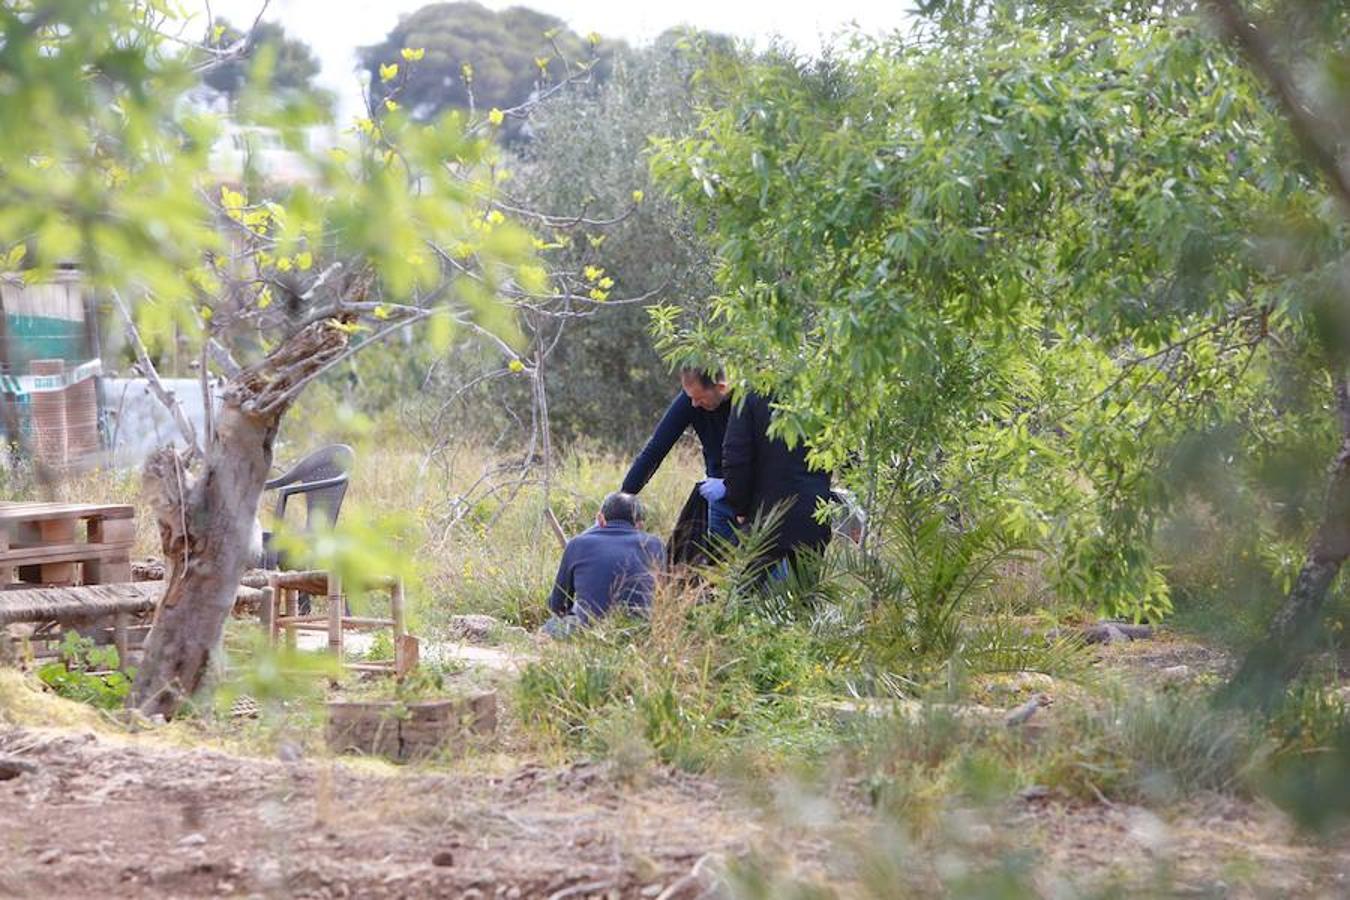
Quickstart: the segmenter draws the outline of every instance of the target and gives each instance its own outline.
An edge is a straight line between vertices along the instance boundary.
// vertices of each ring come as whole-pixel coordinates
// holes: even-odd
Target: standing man
[[[726,492],[722,468],[723,443],[731,410],[725,375],[720,371],[715,372],[689,367],[680,369],[681,392],[676,395],[648,441],[630,468],[622,484],[622,492],[636,495],[649,481],[680,437],[692,426],[702,445],[706,478],[698,488],[709,507],[708,532],[727,539],[732,537],[732,510],[725,500]]]
[[[747,522],[761,517],[781,504],[786,508],[769,552],[775,576],[785,574],[785,565],[802,550],[822,551],[832,537],[830,527],[817,521],[815,515],[818,504],[831,501],[831,478],[828,472],[813,471],[806,462],[807,449],[801,442],[791,450],[781,438],[772,438],[767,434],[772,412],[769,398],[751,392],[730,418],[725,439],[722,472],[725,480],[726,498],[739,522]]]
[[[636,497],[626,493],[611,493],[603,501],[594,526],[567,542],[547,605],[553,616],[544,626],[544,632],[560,638],[578,627],[587,625],[616,607],[637,611],[649,609],[655,584],[655,574],[664,562],[664,546],[659,538],[642,530],[643,518],[640,504]]]

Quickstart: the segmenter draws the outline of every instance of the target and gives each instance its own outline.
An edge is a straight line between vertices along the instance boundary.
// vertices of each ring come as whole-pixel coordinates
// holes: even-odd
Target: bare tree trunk
[[[148,498],[156,514],[169,571],[167,587],[147,643],[144,661],[138,672],[129,703],[147,715],[162,714],[169,718],[199,687],[233,604],[239,581],[248,564],[248,549],[260,495],[271,466],[273,444],[283,415],[304,383],[346,348],[347,333],[327,319],[297,332],[259,365],[238,373],[225,389],[222,409],[199,476],[191,477],[172,448],[163,448],[147,461],[143,477]]]
[[[1269,625],[1266,636],[1248,654],[1225,692],[1226,699],[1267,705],[1278,697],[1284,686],[1298,673],[1316,642],[1325,601],[1332,584],[1350,553],[1350,381],[1342,374],[1336,382],[1336,404],[1342,432],[1342,441],[1331,466],[1323,516],[1311,541],[1305,561],[1293,587]]]

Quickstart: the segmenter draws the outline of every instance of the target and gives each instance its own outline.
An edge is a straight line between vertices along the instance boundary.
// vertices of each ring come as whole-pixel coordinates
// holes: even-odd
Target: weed
[[[1170,802],[1199,791],[1243,792],[1249,787],[1248,778],[1259,759],[1263,745],[1252,722],[1239,714],[1214,708],[1204,695],[1177,693],[1134,695],[1083,708],[1063,726],[1065,730],[1041,762],[1038,781],[1086,798],[1111,797],[1133,801]]]
[[[37,670],[37,677],[60,696],[103,709],[117,709],[124,705],[129,693],[134,672],[126,673],[117,670],[119,655],[115,647],[97,647],[93,640],[72,631],[66,633],[59,648],[61,656],[60,661],[47,664]]]

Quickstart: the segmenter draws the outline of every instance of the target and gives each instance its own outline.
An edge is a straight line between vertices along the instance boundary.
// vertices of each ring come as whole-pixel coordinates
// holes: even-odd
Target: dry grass
[[[487,613],[513,624],[532,626],[542,619],[560,548],[544,516],[544,487],[533,472],[528,483],[513,485],[521,476],[500,469],[503,461],[487,449],[465,444],[430,460],[422,450],[392,427],[335,435],[356,447],[356,466],[339,525],[366,559],[385,560],[392,571],[409,564],[415,574],[412,601],[421,625],[433,628],[454,613]],[[584,450],[561,454],[549,490],[549,504],[570,536],[589,526],[604,494],[619,488],[629,460]],[[31,485],[14,498],[137,505],[137,557],[160,557],[157,530],[141,504],[139,472],[95,470],[53,483]],[[668,533],[701,467],[694,446],[681,446],[641,494],[648,511],[648,528],[659,534]],[[291,440],[278,442],[276,471],[335,436],[311,433],[303,444],[292,421]],[[264,493],[259,510],[265,528],[275,528],[271,520],[272,496]],[[292,504],[286,519],[292,528],[303,523],[303,504]]]

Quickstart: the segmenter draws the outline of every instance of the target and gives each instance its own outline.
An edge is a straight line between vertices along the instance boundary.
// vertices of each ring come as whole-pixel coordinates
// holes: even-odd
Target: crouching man
[[[643,518],[639,501],[632,494],[617,492],[605,497],[596,519],[596,525],[566,543],[548,605],[553,617],[543,627],[544,632],[554,637],[562,637],[579,627],[584,627],[615,608],[642,612],[650,607],[657,572],[664,559],[664,546],[659,538],[642,530]]]

